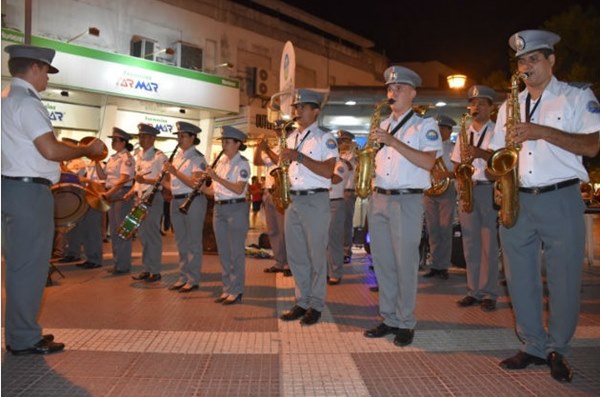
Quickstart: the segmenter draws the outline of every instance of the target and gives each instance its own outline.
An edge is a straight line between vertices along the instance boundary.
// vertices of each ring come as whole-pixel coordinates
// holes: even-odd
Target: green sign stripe
[[[181,68],[127,55],[111,53],[86,47],[71,44],[36,36],[32,36],[30,44],[45,47],[52,48],[59,52],[66,53],[83,57],[125,65],[137,67],[146,70],[150,70],[167,74],[234,88],[239,88],[239,81],[188,69]],[[10,29],[2,28],[2,40],[15,43],[24,43],[24,34]]]

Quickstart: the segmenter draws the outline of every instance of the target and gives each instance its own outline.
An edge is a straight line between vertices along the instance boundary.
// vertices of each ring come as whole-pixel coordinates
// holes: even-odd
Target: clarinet
[[[179,211],[184,214],[187,214],[190,207],[192,203],[196,196],[200,194],[200,189],[205,182],[207,186],[211,186],[210,185],[212,181],[210,177],[204,175],[193,188],[193,190],[183,203],[179,208]],[[213,162],[210,168],[214,168],[221,157],[225,151],[222,150]]]
[[[163,170],[154,184],[150,193],[146,195],[142,201],[146,206],[150,207],[152,204],[155,195],[159,189],[163,180],[167,173],[167,171]],[[168,160],[169,163],[173,163],[172,162],[179,146],[179,144],[177,144],[173,151]]]

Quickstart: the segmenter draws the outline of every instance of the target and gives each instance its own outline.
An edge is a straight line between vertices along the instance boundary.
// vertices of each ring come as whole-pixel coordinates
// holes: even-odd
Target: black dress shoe
[[[400,328],[397,333],[394,339],[394,345],[399,346],[405,346],[411,344],[413,340],[414,336],[414,329],[408,329]]]
[[[316,323],[317,323],[321,316],[321,312],[316,310],[312,308],[309,308],[304,315],[300,321],[301,325],[312,325]]]
[[[191,290],[195,290],[199,289],[199,285],[196,285],[186,284],[180,288],[178,292],[181,293],[187,293],[193,291]]]
[[[268,268],[265,268],[264,271],[266,273],[275,273],[282,272],[285,270],[283,269],[278,267],[274,265]]]
[[[341,283],[341,277],[339,278],[328,278],[330,279],[326,282],[330,285],[337,285]]]
[[[283,276],[286,277],[291,277],[292,275],[292,273],[290,269],[284,269],[283,272]]]
[[[437,275],[438,275],[439,271],[438,269],[431,268],[427,273],[423,274],[423,277],[426,278],[431,278]]]
[[[376,285],[374,286],[369,287],[369,290],[372,292],[377,292],[379,291],[379,287]]]
[[[443,270],[439,270],[437,276],[438,278],[444,280],[448,280],[449,278],[449,274],[447,269],[441,269]]]
[[[496,310],[496,301],[492,299],[483,299],[480,306],[482,311],[490,312]]]
[[[542,358],[532,355],[522,351],[519,351],[517,354],[500,362],[499,366],[505,369],[516,370],[523,369],[527,367],[532,364],[535,365],[542,365],[546,364],[546,360]]]
[[[77,262],[81,261],[81,258],[76,257],[72,256],[66,256],[60,259],[61,264],[62,263]]]
[[[380,324],[374,328],[364,331],[364,336],[370,338],[380,338],[390,334],[395,334],[399,331],[399,327],[393,327],[389,326],[384,323]]]
[[[149,278],[150,274],[149,272],[142,272],[135,275],[134,276],[133,274],[132,279],[137,280],[144,280]]]
[[[168,290],[178,290],[182,288],[182,287],[187,284],[183,282],[177,282],[168,287]]]
[[[343,261],[344,264],[348,264],[351,263],[351,256],[344,256]]]
[[[230,294],[224,293],[222,293],[218,298],[213,301],[216,303],[221,303],[227,299],[229,295]]]
[[[149,283],[155,282],[161,280],[162,277],[160,273],[156,273],[158,274],[151,274],[144,280]]]
[[[560,382],[571,382],[573,377],[573,372],[569,364],[565,358],[559,353],[553,351],[547,355],[547,363],[551,370],[551,376],[556,380]]]
[[[457,302],[458,306],[465,307],[473,306],[474,305],[479,304],[479,300],[471,296],[465,296]]]
[[[87,261],[81,265],[81,266],[86,269],[91,269],[98,268],[102,266],[103,265]],[[78,264],[77,266],[79,266]]]
[[[222,302],[223,305],[231,305],[237,303],[241,303],[242,301],[242,293],[241,293],[236,296],[230,295],[225,299]]]
[[[283,314],[280,318],[281,320],[286,321],[291,321],[296,320],[301,318],[306,314],[307,310],[297,305],[294,305],[289,311]]]
[[[58,343],[50,340],[44,339],[41,340],[33,346],[27,349],[15,350],[10,350],[13,355],[45,354],[50,354],[59,352],[63,351],[65,346],[63,343]]]
[[[42,335],[42,339],[48,341],[48,342],[52,342],[54,339],[54,335],[50,334],[44,334],[46,335]],[[11,350],[10,344],[5,346],[7,352],[10,352]]]

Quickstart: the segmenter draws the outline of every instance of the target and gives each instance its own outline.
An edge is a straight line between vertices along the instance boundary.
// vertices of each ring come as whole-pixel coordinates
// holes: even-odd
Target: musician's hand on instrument
[[[519,123],[514,126],[513,142],[518,143],[522,143],[529,140],[533,140],[544,139],[548,130],[547,128],[538,124],[532,123]]]
[[[472,159],[474,158],[475,152],[474,147],[470,145],[467,145],[463,148],[460,149],[463,150],[463,154],[465,158]]]
[[[134,180],[135,178],[135,182],[142,184],[145,183],[145,179],[143,175],[139,174],[136,174]]]
[[[288,161],[286,162],[296,161],[298,157],[299,153],[297,150],[287,148],[283,148],[280,154],[280,161]]]
[[[392,141],[394,139],[393,136],[386,131],[380,128],[377,128],[375,132],[376,139],[379,144],[389,145]]]
[[[97,157],[103,154],[104,150],[106,146],[104,144],[100,139],[94,139],[85,147],[89,150],[88,155],[92,157]]]
[[[177,171],[176,167],[175,167],[169,162],[165,162],[163,166],[163,171],[167,172],[171,174],[175,175]]]
[[[210,177],[208,178],[216,179],[218,177],[215,171],[212,167],[208,166],[205,172],[206,176]]]

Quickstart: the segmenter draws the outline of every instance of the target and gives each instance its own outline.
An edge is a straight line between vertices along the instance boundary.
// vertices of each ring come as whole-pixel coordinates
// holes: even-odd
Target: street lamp
[[[455,75],[451,75],[447,76],[447,80],[448,82],[449,88],[454,89],[460,90],[460,89],[464,88],[466,82],[467,76],[462,74],[453,74]]]

